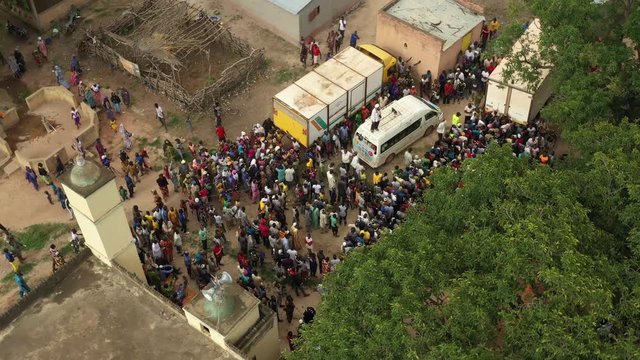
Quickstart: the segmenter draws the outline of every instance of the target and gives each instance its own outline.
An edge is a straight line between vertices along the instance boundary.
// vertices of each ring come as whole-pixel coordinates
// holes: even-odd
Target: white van
[[[371,132],[371,123],[369,119],[356,130],[353,140],[353,147],[358,157],[374,169],[393,160],[395,156],[416,141],[432,132],[443,118],[443,112],[434,104],[416,96],[408,95],[389,104],[382,109],[382,119],[379,124],[378,131]]]

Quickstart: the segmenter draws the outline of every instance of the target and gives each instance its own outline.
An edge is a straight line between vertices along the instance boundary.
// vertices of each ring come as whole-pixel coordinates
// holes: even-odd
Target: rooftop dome
[[[95,184],[101,175],[101,167],[94,163],[90,161],[86,161],[82,156],[78,155],[75,160],[75,164],[71,170],[70,175],[70,180],[72,183],[74,185],[81,188],[87,187]]]

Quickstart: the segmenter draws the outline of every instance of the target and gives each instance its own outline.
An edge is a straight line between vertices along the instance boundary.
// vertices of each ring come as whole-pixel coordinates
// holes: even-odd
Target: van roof
[[[392,102],[382,109],[382,119],[378,127],[379,131],[373,132],[369,131],[371,123],[369,119],[356,130],[370,141],[379,143],[385,141],[391,136],[388,131],[395,127],[407,122],[414,120],[414,115],[426,111],[440,113],[440,109],[413,95],[408,95]],[[394,114],[393,110],[397,111]]]
[[[327,79],[329,79],[342,88],[346,90],[351,90],[359,84],[364,81],[364,77],[349,68],[343,64],[334,59],[330,59],[319,66],[314,71]]]
[[[292,84],[274,96],[276,98],[297,112],[305,118],[310,119],[327,105],[323,102],[295,84]]]
[[[331,104],[347,92],[343,89],[324,77],[312,71],[307,74],[294,83],[326,104]]]
[[[382,64],[365,54],[352,47],[348,46],[333,57],[337,61],[343,64],[363,76],[368,77],[380,70],[383,66]]]

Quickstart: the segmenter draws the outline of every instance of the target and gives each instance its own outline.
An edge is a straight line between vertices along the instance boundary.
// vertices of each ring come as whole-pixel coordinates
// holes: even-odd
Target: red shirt
[[[224,127],[221,126],[216,128],[216,133],[218,137],[220,140],[225,138],[226,136],[225,130]]]
[[[314,44],[312,48],[312,52],[314,56],[320,56],[321,54],[319,46],[318,46]]]

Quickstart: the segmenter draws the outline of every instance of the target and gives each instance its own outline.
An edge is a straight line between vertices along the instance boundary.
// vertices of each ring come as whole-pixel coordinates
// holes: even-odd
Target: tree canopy
[[[543,28],[539,58],[519,57],[512,71],[534,81],[540,67],[551,63],[554,97],[543,111],[544,118],[555,124],[570,147],[570,156],[552,169],[513,157],[509,149],[493,145],[486,154],[465,163],[459,170],[441,169],[432,177],[433,188],[426,192],[423,201],[410,212],[406,223],[372,247],[354,250],[324,282],[326,292],[314,323],[304,330],[300,349],[288,355],[292,359],[410,359],[497,358],[530,359],[557,358],[640,358],[640,128],[637,123],[640,116],[640,67],[640,1],[630,0],[610,0],[602,4],[589,0],[531,0],[523,3],[540,19]],[[505,30],[492,51],[508,50],[523,30],[520,23]]]

